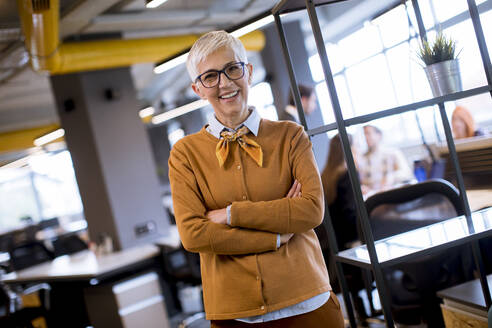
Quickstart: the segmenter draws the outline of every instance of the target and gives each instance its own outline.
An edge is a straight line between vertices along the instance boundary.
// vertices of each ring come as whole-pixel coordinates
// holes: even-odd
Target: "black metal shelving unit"
[[[491,307],[491,297],[486,278],[482,259],[478,244],[479,239],[492,235],[492,209],[471,213],[450,126],[443,103],[484,93],[492,93],[492,67],[483,32],[477,7],[474,0],[467,0],[469,10],[487,79],[487,85],[430,99],[347,119],[343,117],[315,7],[348,0],[280,0],[272,10],[281,43],[283,55],[286,63],[295,102],[301,122],[310,137],[333,130],[338,130],[341,140],[350,180],[356,203],[358,218],[366,244],[339,253],[331,220],[327,220],[330,249],[335,259],[336,267],[351,327],[357,327],[341,263],[348,264],[372,270],[374,277],[387,327],[395,327],[391,311],[389,295],[383,277],[382,268],[446,249],[447,248],[467,243],[471,245],[475,263],[479,273],[482,289],[487,306]],[[434,105],[438,106],[460,194],[460,198],[466,215],[374,242],[373,236],[361,190],[359,180],[349,142],[346,127],[352,125],[365,123],[377,119]],[[281,20],[279,15],[300,10],[306,10],[309,17],[317,49],[331,100],[336,122],[326,125],[309,129],[305,120],[294,70]],[[462,227],[461,234],[453,238],[445,238],[439,242],[416,245],[412,234],[430,234],[439,225],[454,224]],[[412,2],[418,24],[420,39],[426,39],[425,31],[417,0],[407,0]]]

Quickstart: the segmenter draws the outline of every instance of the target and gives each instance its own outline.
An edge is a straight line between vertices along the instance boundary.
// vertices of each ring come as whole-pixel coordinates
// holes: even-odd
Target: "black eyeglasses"
[[[216,86],[220,83],[221,73],[223,73],[230,80],[238,80],[244,76],[244,70],[245,62],[235,62],[237,63],[232,63],[228,65],[221,70],[210,70],[206,72],[199,75],[195,80],[195,84],[199,80],[205,88],[212,88]]]

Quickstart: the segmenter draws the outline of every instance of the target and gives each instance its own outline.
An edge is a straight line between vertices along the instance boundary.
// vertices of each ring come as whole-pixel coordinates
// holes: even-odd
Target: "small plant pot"
[[[462,85],[459,66],[459,61],[455,59],[429,65],[424,68],[434,97],[437,97],[457,92],[462,91]]]

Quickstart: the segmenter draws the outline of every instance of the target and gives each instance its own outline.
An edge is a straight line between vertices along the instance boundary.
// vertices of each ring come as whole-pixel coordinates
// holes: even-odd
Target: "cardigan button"
[[[262,310],[266,309],[264,308],[266,307],[262,305],[260,308]]]
[[[248,199],[247,198],[246,195],[243,195],[242,198],[244,200]]]
[[[241,168],[241,166],[239,165],[237,165],[237,169],[240,170]]]

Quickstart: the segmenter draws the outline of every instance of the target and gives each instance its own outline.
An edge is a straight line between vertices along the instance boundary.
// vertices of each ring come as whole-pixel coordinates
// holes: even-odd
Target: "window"
[[[6,229],[13,228],[19,225],[23,219],[30,217],[34,222],[47,218],[83,213],[83,209],[75,178],[72,161],[68,151],[62,151],[55,154],[47,154],[35,155],[28,158],[26,167],[4,169],[0,169],[0,229]]]
[[[416,19],[411,2],[407,1],[407,7],[400,5],[374,19],[355,32],[336,42],[332,40],[325,44],[343,115],[345,119],[431,98],[432,94],[424,71],[417,56],[419,44]],[[428,39],[433,39],[439,29],[443,27],[443,32],[457,40],[458,50],[463,49],[459,56],[463,88],[468,89],[482,86],[487,83],[480,55],[466,0],[419,0],[419,4],[427,34]],[[375,122],[383,130],[387,144],[401,145],[421,143],[421,137],[418,132],[417,114],[427,142],[433,142],[444,138],[441,123],[436,108],[424,108],[414,113],[393,116]],[[308,59],[313,80],[317,83],[316,89],[325,125],[334,121],[330,98],[326,86],[319,56],[315,54]],[[490,108],[490,94],[460,100],[460,104],[468,105],[480,127],[481,122],[491,121]],[[487,41],[492,34],[492,11],[489,6],[483,5],[479,7],[482,26]],[[451,112],[456,105],[452,102],[446,104],[447,111]],[[476,0],[476,4],[485,4],[486,0]],[[488,44],[490,53],[492,47]]]
[[[269,83],[265,82],[261,82],[252,87],[249,92],[249,104],[255,107],[261,117],[274,121],[278,120],[278,115],[275,107],[273,103],[273,96],[271,88]]]

